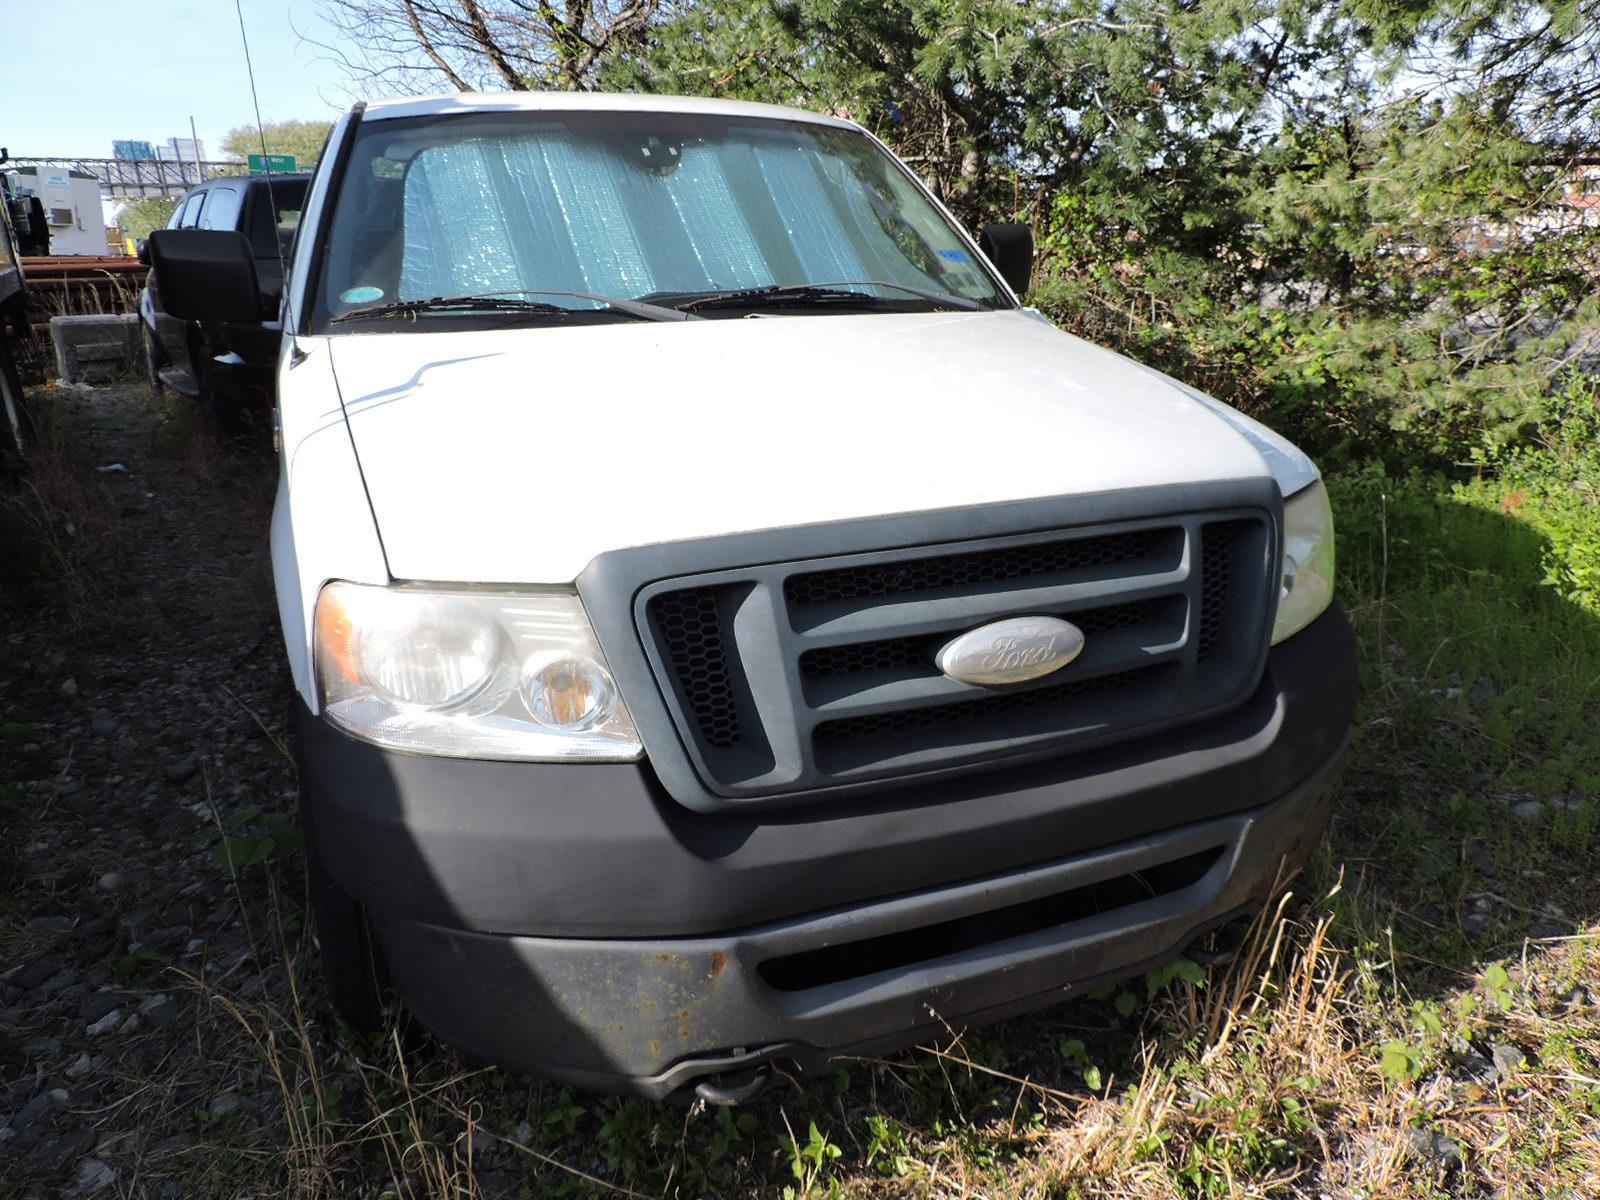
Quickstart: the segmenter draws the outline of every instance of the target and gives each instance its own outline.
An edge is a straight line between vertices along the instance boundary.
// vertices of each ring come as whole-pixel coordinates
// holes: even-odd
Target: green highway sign
[[[252,153],[247,155],[248,168],[249,174],[282,173],[294,172],[297,167],[297,158],[292,155],[267,155]]]

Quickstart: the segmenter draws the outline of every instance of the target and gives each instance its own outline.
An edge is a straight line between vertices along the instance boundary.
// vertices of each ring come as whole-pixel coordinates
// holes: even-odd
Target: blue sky
[[[255,122],[234,0],[47,0],[25,5],[19,0],[0,0],[7,13],[0,37],[0,142],[15,156],[67,155],[110,158],[112,138],[131,138],[160,142],[171,136],[188,137],[191,114],[208,157],[219,157],[221,138],[231,128]],[[243,0],[243,15],[250,42],[263,120],[331,118],[360,94],[359,87],[317,42],[339,45],[338,34],[323,20],[317,0]]]

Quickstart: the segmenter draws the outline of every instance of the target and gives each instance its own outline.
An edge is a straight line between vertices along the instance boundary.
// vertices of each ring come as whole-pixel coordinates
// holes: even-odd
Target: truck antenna
[[[272,168],[259,106],[259,99],[245,24],[243,18],[241,0],[234,0],[244,54],[261,151],[264,172],[267,178],[267,197],[272,210],[273,238],[280,269],[280,285],[283,301],[287,303],[288,294],[287,281],[287,271],[281,239],[278,234],[278,199],[272,184]],[[292,340],[294,324],[292,320],[286,320],[283,324]]]

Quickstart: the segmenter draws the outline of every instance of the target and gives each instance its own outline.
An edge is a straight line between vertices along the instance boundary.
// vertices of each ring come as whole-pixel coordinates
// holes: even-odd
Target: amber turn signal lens
[[[345,682],[353,685],[361,683],[355,657],[353,625],[348,612],[340,600],[336,589],[328,588],[319,595],[315,618],[319,645],[322,651],[324,667],[332,666]]]
[[[530,714],[543,725],[569,729],[582,729],[607,713],[613,705],[613,687],[609,676],[599,664],[582,657],[563,655],[530,662],[525,677],[525,696]]]

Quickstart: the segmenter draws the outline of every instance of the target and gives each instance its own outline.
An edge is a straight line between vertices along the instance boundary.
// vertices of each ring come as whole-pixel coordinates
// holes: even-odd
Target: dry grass
[[[69,618],[69,627],[99,610],[127,558],[127,545],[118,535],[118,510],[104,480],[96,471],[86,439],[82,396],[67,388],[39,388],[29,394],[35,429],[26,471],[0,493],[0,612],[46,601]]]
[[[30,295],[28,317],[32,332],[14,345],[25,384],[42,384],[57,377],[55,354],[48,327],[50,317],[62,316],[133,313],[137,311],[139,295],[145,285],[145,274],[141,272],[131,275],[103,272],[100,281],[94,284],[76,284],[61,286],[36,282]]]
[[[1571,944],[1529,948],[1528,963],[1513,970],[1514,995],[1506,1008],[1486,998],[1479,980],[1467,979],[1439,1000],[1456,1012],[1469,997],[1476,1016],[1452,1027],[1431,1048],[1438,1062],[1414,1079],[1386,1077],[1374,1049],[1395,1034],[1417,1035],[1386,1006],[1364,997],[1360,974],[1388,964],[1351,965],[1358,956],[1335,945],[1338,922],[1330,910],[1291,918],[1296,905],[1287,896],[1271,921],[1259,925],[1240,964],[1207,989],[1179,988],[1147,1025],[1140,1040],[1141,1072],[1132,1087],[1062,1110],[1059,1128],[1016,1180],[1015,1196],[1084,1195],[1166,1197],[1179,1185],[1189,1194],[1227,1196],[1306,1195],[1408,1197],[1478,1194],[1484,1180],[1510,1195],[1600,1195],[1600,1123],[1595,1123],[1598,1080],[1567,1068],[1600,1059],[1600,1012],[1563,1009],[1562,996],[1572,990]],[[1526,1066],[1491,1085],[1464,1081],[1447,1070],[1449,1059],[1474,1043],[1502,1040],[1523,1054]],[[1177,1050],[1171,1039],[1188,1028],[1201,1032]],[[1450,1140],[1424,1149],[1420,1143],[1436,1133]]]
[[[30,301],[30,318],[36,322],[46,322],[52,316],[136,312],[140,293],[145,286],[146,274],[141,270],[133,274],[105,271],[100,273],[100,279],[94,284],[72,284],[60,287],[38,284],[33,288]]]
[[[997,1041],[970,1034],[901,1058],[857,1066],[845,1088],[825,1079],[746,1110],[745,1152],[722,1160],[723,1173],[685,1177],[685,1164],[705,1165],[725,1119],[713,1109],[674,1110],[630,1101],[595,1101],[467,1065],[404,1025],[362,1046],[339,1042],[307,1007],[306,948],[278,943],[287,986],[283,1003],[246,1003],[209,984],[208,999],[242,1034],[229,1051],[265,1067],[281,1098],[282,1121],[262,1130],[260,1190],[301,1197],[341,1197],[358,1178],[383,1178],[379,1193],[414,1200],[484,1196],[484,1164],[536,1195],[749,1195],[990,1197],[1359,1196],[1386,1197],[1600,1195],[1600,1012],[1579,981],[1593,979],[1600,934],[1526,946],[1501,989],[1469,975],[1431,1001],[1453,1018],[1433,1036],[1404,1016],[1407,1006],[1373,992],[1393,966],[1344,940],[1360,926],[1346,915],[1363,900],[1338,887],[1310,902],[1288,891],[1255,923],[1236,961],[1196,986],[1180,980],[1120,1031],[1127,1071],[1092,1090],[1038,1052],[1040,1035],[1061,1020],[1105,1017],[1074,1005],[1013,1026]],[[1472,1046],[1512,1047],[1524,1062],[1499,1080],[1472,1081],[1453,1068]],[[1427,1064],[1412,1077],[1385,1074],[1378,1048],[1395,1035],[1421,1040]],[[905,1138],[898,1154],[882,1158],[851,1134],[887,1117]],[[618,1120],[630,1126],[632,1162],[595,1153]],[[839,1156],[804,1154],[819,1133]],[[549,1114],[576,1108],[570,1134]]]

